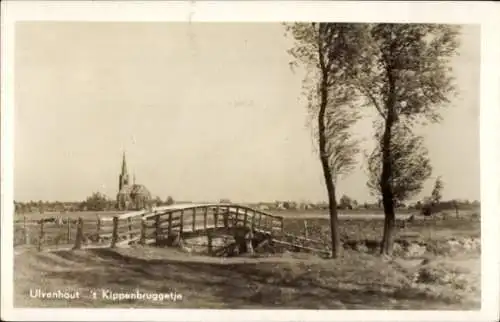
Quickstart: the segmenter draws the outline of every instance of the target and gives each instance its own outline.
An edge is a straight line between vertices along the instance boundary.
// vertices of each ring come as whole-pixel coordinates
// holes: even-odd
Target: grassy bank
[[[73,251],[37,252],[33,250],[17,251],[14,259],[15,307],[146,307],[197,308],[264,308],[341,309],[425,309],[448,310],[477,309],[480,302],[480,247],[467,248],[456,240],[477,240],[480,235],[480,218],[472,216],[416,221],[397,231],[397,240],[424,242],[424,253],[407,252],[392,259],[384,259],[373,253],[346,248],[341,259],[327,260],[310,254],[298,253],[263,254],[261,258],[247,257],[219,258],[191,255],[172,249],[149,247],[135,247],[120,249],[92,249]],[[343,220],[340,226],[344,245],[355,241],[371,241],[376,243],[381,239],[383,220]],[[133,292],[138,288],[141,292],[182,294],[183,300],[178,302],[133,300],[113,301],[101,298],[93,299],[89,291],[105,289],[117,292]],[[47,291],[68,290],[81,292],[81,298],[69,301],[30,298],[30,289],[37,288]],[[307,219],[307,234],[309,238],[321,239],[328,243],[330,234],[328,220],[324,218]],[[299,218],[285,218],[285,231],[305,236],[304,220]]]
[[[416,274],[423,269],[421,264],[408,261],[389,261],[372,255],[346,252],[342,258],[334,261],[303,254],[286,254],[282,256],[264,259],[254,258],[236,258],[224,259],[195,256],[191,257],[171,249],[147,248],[138,247],[129,249],[109,250],[105,249],[43,253],[28,252],[17,255],[15,259],[15,307],[156,307],[185,308],[252,308],[341,309],[470,309],[478,308],[478,262],[474,256],[440,262],[446,271],[460,271],[461,277],[468,283],[456,284],[425,280],[417,282]],[[135,300],[114,301],[103,299],[100,295],[94,300],[89,292],[92,288],[98,291],[105,289],[117,292],[134,292],[137,288],[142,292],[165,293],[174,292],[183,296],[182,301],[173,302],[167,301],[160,302]],[[66,290],[79,290],[82,295],[80,299],[70,301],[33,299],[28,296],[30,288],[40,288],[47,291]]]

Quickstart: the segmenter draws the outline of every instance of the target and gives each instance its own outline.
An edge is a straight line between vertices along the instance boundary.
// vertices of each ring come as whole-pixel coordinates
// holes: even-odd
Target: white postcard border
[[[2,218],[1,232],[2,262],[1,291],[2,318],[8,320],[66,321],[114,320],[217,321],[229,320],[246,321],[268,320],[273,321],[334,321],[338,320],[363,321],[420,321],[424,320],[443,321],[480,321],[498,319],[499,291],[499,274],[498,270],[500,237],[498,212],[500,200],[500,93],[500,49],[499,6],[492,2],[374,2],[276,1],[188,1],[123,1],[7,1],[2,3],[1,126],[2,142],[1,165],[1,196]],[[14,23],[22,20],[57,21],[235,21],[255,22],[300,21],[377,22],[428,22],[474,24],[481,24],[481,87],[480,91],[481,109],[480,117],[482,234],[482,311],[424,311],[270,310],[207,310],[135,309],[14,309],[12,305],[13,285],[13,229],[12,225],[13,203],[13,190],[14,98],[13,91]]]

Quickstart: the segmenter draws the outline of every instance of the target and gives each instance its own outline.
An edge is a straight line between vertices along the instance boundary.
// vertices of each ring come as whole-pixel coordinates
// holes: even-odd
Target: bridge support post
[[[245,227],[247,227],[248,213],[248,209],[245,208],[244,210],[244,214],[243,225]]]
[[[253,244],[252,246],[253,236],[253,231],[251,230],[249,230],[245,235],[246,250],[249,254],[253,255],[254,253]]]
[[[211,255],[213,254],[213,238],[212,231],[208,230],[207,230],[207,242],[208,254]]]
[[[253,238],[253,234],[252,230],[247,228],[241,227],[234,227],[234,237],[236,245],[238,248],[238,254],[247,253],[253,254],[254,252],[253,246],[252,244]]]
[[[229,224],[229,213],[230,209],[228,206],[226,210],[223,214],[223,222],[224,228],[228,228]]]
[[[214,228],[217,228],[218,224],[218,223],[219,207],[216,207],[213,214],[214,218]]]
[[[184,242],[182,237],[182,233],[180,232],[178,232],[175,237],[175,239],[173,243],[173,245],[182,249],[183,247],[184,249]]]
[[[204,223],[204,228],[205,232],[207,230],[208,222],[208,217],[207,219],[208,213],[208,207],[205,207],[204,210],[204,217],[203,215]]]
[[[272,243],[272,238],[270,234],[263,234],[258,236],[261,238],[259,238],[258,243],[256,247],[256,249],[262,248],[264,246]]]

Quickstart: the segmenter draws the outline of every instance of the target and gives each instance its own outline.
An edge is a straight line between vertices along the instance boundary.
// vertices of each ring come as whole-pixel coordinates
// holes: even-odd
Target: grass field
[[[368,254],[346,253],[343,258],[335,261],[327,261],[304,255],[287,255],[266,259],[240,258],[222,259],[197,256],[190,257],[171,249],[139,248],[112,250],[103,249],[46,253],[25,253],[16,258],[15,286],[15,307],[35,306],[52,307],[160,307],[183,308],[292,308],[315,309],[455,309],[477,308],[478,278],[475,258],[465,256],[447,261],[446,265],[467,275],[467,284],[449,285],[413,283],[414,276],[419,268],[416,264],[405,265],[396,261],[388,261]],[[141,292],[166,293],[173,291],[183,296],[183,300],[175,302],[111,301],[100,298],[94,301],[89,293],[90,289],[107,289],[116,292],[132,292],[138,288]],[[32,299],[27,296],[31,288],[41,288],[45,290],[80,290],[82,297],[73,301]]]
[[[152,307],[191,308],[287,308],[320,309],[424,309],[449,310],[478,309],[480,304],[480,247],[473,247],[463,241],[478,240],[480,233],[480,220],[478,216],[465,216],[454,218],[416,221],[398,232],[398,240],[412,240],[422,246],[423,252],[396,252],[392,259],[383,258],[366,249],[346,247],[341,258],[334,260],[323,259],[310,254],[288,252],[247,257],[219,258],[187,254],[174,249],[136,246],[122,249],[63,250],[54,252],[18,251],[14,258],[15,307]],[[381,239],[383,221],[346,219],[340,224],[344,245],[349,245],[352,241],[375,245]],[[183,295],[182,302],[130,300],[114,301],[100,297],[102,288],[118,292],[148,292],[157,293],[174,292]],[[80,291],[81,297],[70,301],[65,300],[30,298],[30,291],[36,289],[50,291],[65,290]],[[307,233],[310,238],[329,240],[329,221],[324,218],[307,219]],[[304,235],[304,219],[299,217],[285,218],[285,230]],[[97,299],[92,298],[89,292],[93,289],[97,290]]]
[[[98,216],[111,216],[125,213],[125,211],[78,211],[63,213],[58,212],[32,213],[17,213],[13,216],[15,221],[20,221],[25,217],[30,220],[36,220],[47,217],[56,216],[78,218],[78,217],[95,219]],[[314,210],[268,210],[269,213],[287,218],[302,218],[306,219],[313,218],[328,218],[328,210]],[[372,209],[368,210],[364,209],[356,209],[352,210],[339,210],[339,220],[356,218],[363,219],[371,219],[375,218],[379,219],[383,219],[383,209]],[[418,214],[419,210],[409,209],[397,209],[396,214],[397,218],[406,218],[413,214]],[[460,215],[466,215],[473,213],[480,213],[480,208],[471,206],[460,210]],[[446,213],[454,214],[456,210],[450,210]]]

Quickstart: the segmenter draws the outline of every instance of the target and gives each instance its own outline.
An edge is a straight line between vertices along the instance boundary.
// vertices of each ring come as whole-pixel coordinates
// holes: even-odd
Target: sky
[[[162,199],[171,196],[176,200],[211,201],[228,198],[235,202],[289,200],[317,202],[327,199],[320,165],[307,119],[307,112],[302,90],[303,72],[289,69],[291,58],[287,52],[293,42],[285,36],[283,25],[276,23],[181,23],[24,22],[16,25],[14,139],[14,199],[18,201],[41,200],[80,201],[98,190],[111,198],[116,197],[122,154],[125,150],[130,175]],[[442,113],[444,120],[439,124],[428,126],[422,131],[433,167],[433,175],[426,183],[420,196],[429,195],[435,178],[440,175],[444,182],[443,199],[479,199],[479,101],[480,31],[477,26],[463,26],[459,54],[452,63],[460,95]],[[338,198],[344,193],[360,201],[374,200],[366,187],[367,177],[363,158],[360,154],[358,166],[350,175],[338,181]],[[365,117],[354,129],[357,136],[365,139],[362,149],[371,148],[372,120]]]

